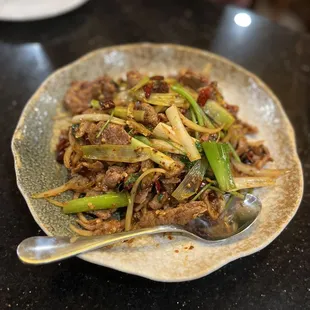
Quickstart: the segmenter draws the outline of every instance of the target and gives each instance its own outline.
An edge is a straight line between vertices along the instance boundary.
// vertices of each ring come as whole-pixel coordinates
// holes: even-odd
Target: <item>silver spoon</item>
[[[107,235],[87,237],[49,237],[45,236],[31,237],[22,241],[17,248],[17,254],[19,258],[23,263],[36,265],[49,263],[58,261],[109,245],[118,242],[141,236],[167,232],[178,233],[206,242],[215,242],[226,239],[232,236],[240,233],[252,225],[260,213],[262,206],[260,200],[256,197],[250,194],[246,194],[245,199],[233,204],[222,213],[216,221],[212,220],[205,216],[198,217],[194,219],[185,226],[173,225],[166,225]]]

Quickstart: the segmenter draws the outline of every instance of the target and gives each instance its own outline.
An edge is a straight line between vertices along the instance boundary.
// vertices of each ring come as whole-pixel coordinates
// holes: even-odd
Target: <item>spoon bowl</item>
[[[251,194],[246,194],[244,199],[232,204],[225,210],[221,214],[217,220],[213,220],[205,215],[203,215],[194,219],[184,226],[176,225],[165,225],[109,235],[86,237],[77,236],[73,237],[47,237],[45,236],[31,237],[22,241],[17,248],[17,255],[22,262],[36,265],[49,263],[58,261],[109,245],[136,237],[167,232],[174,233],[180,233],[199,240],[210,243],[225,240],[246,230],[255,222],[261,210],[262,205],[259,199]]]

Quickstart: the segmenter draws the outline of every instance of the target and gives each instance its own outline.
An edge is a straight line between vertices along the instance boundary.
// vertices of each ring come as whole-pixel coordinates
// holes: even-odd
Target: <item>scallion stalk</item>
[[[202,126],[210,124],[210,122],[196,101],[192,96],[185,88],[180,85],[174,85],[170,87],[172,88],[171,89],[176,92],[182,96],[189,102],[193,109],[196,115],[198,122],[199,125]]]
[[[227,144],[230,152],[231,152],[231,153],[233,157],[237,162],[241,163],[241,160],[239,156],[236,151],[231,144],[231,143],[228,142]]]
[[[224,125],[224,129],[227,130],[235,121],[235,119],[231,113],[230,113],[218,103],[212,100],[208,100],[205,105],[203,109],[204,109],[205,113],[219,125]]]
[[[227,144],[214,142],[203,142],[202,145],[205,153],[215,176],[220,189],[224,191],[230,191],[235,189],[235,185],[231,170],[230,163],[229,154]]]
[[[130,89],[131,92],[135,92],[141,88],[148,83],[150,79],[148,79],[150,78],[146,76],[142,78],[135,86]]]
[[[128,199],[126,193],[118,193],[112,192],[103,195],[91,197],[86,197],[82,198],[74,199],[70,201],[66,202],[66,204],[63,208],[63,212],[67,214],[72,213],[76,213],[90,211],[105,209],[108,209],[124,207],[128,205]]]
[[[151,143],[149,139],[144,136],[141,136],[138,135],[134,136],[134,138],[140,141],[148,146],[151,146]]]
[[[177,138],[186,151],[186,154],[190,161],[194,161],[199,159],[202,157],[201,156],[192,138],[187,131],[184,126],[180,117],[180,115],[177,107],[173,105],[169,108],[166,111],[167,118],[168,118],[176,135]]]
[[[197,191],[202,181],[207,169],[208,165],[208,164],[205,158],[201,159],[203,160],[197,160],[193,166],[189,171],[182,181],[174,191],[172,194],[173,197],[179,201],[182,201],[194,195]]]
[[[192,106],[190,108],[190,112],[192,121],[196,124],[198,124],[196,116]],[[196,130],[195,132],[195,138],[198,139],[199,139],[199,134]]]
[[[126,107],[120,106],[116,106],[114,110],[114,115],[122,119],[127,119],[128,117],[128,110]],[[144,121],[145,111],[139,110],[133,110],[133,116],[135,120],[139,122],[143,122]]]
[[[90,103],[91,107],[95,109],[100,109],[100,104],[98,100],[92,99]]]
[[[134,138],[131,139],[131,144],[134,150],[138,151],[142,149],[141,153],[145,153],[148,154],[150,159],[167,170],[171,170],[176,167],[176,162],[170,157],[161,152]]]

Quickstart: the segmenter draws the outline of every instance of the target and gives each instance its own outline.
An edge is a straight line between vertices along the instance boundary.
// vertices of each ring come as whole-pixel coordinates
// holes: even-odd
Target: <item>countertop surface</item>
[[[167,308],[176,309],[310,309],[310,178],[310,37],[304,34],[292,32],[246,10],[251,19],[251,24],[247,27],[237,26],[233,18],[243,10],[230,6],[215,6],[202,1],[141,1],[107,1],[93,0],[78,9],[66,15],[42,21],[23,23],[0,22],[0,146],[0,193],[1,197],[0,224],[0,309],[163,309]],[[298,213],[280,236],[266,248],[255,254],[235,261],[202,279],[183,283],[159,283],[87,263],[76,258],[50,265],[34,267],[21,264],[16,255],[16,247],[24,238],[43,234],[33,219],[16,185],[12,154],[10,148],[11,138],[20,114],[26,102],[44,79],[56,69],[97,48],[133,42],[167,42],[193,46],[220,54],[252,71],[268,84],[280,99],[295,129],[299,155],[303,165],[305,180],[304,196]]]

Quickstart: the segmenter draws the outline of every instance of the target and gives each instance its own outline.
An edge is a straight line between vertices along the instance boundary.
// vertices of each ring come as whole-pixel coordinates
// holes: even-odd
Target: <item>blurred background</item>
[[[226,4],[234,4],[238,6],[249,8],[257,13],[266,17],[280,24],[293,30],[306,32],[310,32],[310,0],[209,0],[212,2]]]
[[[310,0],[206,0],[204,1],[224,5],[229,4],[249,9],[283,26],[297,31],[306,32],[310,32]],[[66,13],[78,7],[91,0],[0,0],[0,21],[28,21],[49,18]],[[242,23],[242,17],[239,22]],[[127,4],[130,5],[129,0]],[[127,1],[124,0],[123,4]]]

